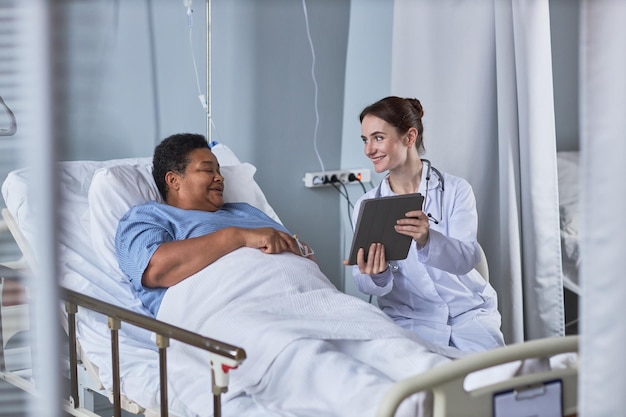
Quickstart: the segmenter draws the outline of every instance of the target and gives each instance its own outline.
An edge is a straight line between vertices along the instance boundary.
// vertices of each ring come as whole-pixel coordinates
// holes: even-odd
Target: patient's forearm
[[[152,288],[172,286],[192,275],[214,262],[223,256],[243,246],[259,249],[268,254],[274,254],[288,251],[299,254],[294,238],[287,233],[271,228],[246,229],[234,227],[230,227],[203,236],[176,241],[162,243],[153,255],[142,276],[142,285]]]
[[[143,274],[142,284],[147,287],[170,287],[201,270],[223,256],[245,245],[245,240],[243,234],[243,229],[233,228],[226,228],[203,236],[177,241],[167,242],[160,245],[153,255]]]

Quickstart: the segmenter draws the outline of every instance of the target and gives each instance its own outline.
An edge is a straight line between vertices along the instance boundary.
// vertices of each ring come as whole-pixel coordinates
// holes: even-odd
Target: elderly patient
[[[244,348],[249,359],[231,375],[231,384],[225,402],[240,395],[251,396],[256,404],[272,415],[309,416],[373,416],[379,401],[393,382],[424,371],[447,361],[452,349],[436,352],[412,333],[398,327],[377,308],[337,290],[321,272],[315,261],[304,256],[291,232],[258,209],[245,203],[223,203],[224,184],[218,161],[202,135],[176,134],[165,139],[154,150],[153,175],[165,203],[149,202],[132,208],[120,221],[116,237],[116,250],[120,265],[141,300],[158,318]],[[180,391],[191,414],[211,413],[203,409],[197,397],[206,396],[207,384],[196,392],[191,387],[198,378],[211,378],[206,359],[198,355],[196,363],[189,361],[198,353],[179,345],[179,353],[172,346],[170,369],[183,380],[176,386],[176,378],[171,378],[172,389]],[[418,395],[403,404],[398,415],[422,415],[425,397]]]

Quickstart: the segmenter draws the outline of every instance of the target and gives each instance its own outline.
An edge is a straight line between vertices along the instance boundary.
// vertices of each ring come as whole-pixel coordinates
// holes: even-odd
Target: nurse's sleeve
[[[393,287],[393,274],[389,267],[380,274],[369,275],[367,274],[361,274],[359,271],[358,266],[354,265],[352,268],[353,277],[358,290],[366,294],[370,294],[374,296],[381,297],[389,293]]]
[[[468,182],[460,178],[452,189],[447,188],[444,192],[444,214],[445,218],[441,228],[430,228],[428,244],[418,250],[418,260],[426,265],[457,275],[464,275],[471,271],[480,261],[480,252],[477,241],[477,232],[478,222],[475,198],[471,187]],[[445,193],[455,193],[450,195]]]

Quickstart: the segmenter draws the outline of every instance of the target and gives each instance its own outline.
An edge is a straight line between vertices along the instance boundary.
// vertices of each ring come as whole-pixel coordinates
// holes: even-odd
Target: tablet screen
[[[348,259],[350,265],[356,265],[356,255],[359,248],[364,248],[366,260],[369,247],[372,243],[382,243],[385,247],[385,256],[387,261],[406,259],[413,238],[396,232],[394,227],[399,219],[404,218],[407,211],[422,210],[423,196],[418,193],[400,195],[363,200],[359,210],[350,255]]]

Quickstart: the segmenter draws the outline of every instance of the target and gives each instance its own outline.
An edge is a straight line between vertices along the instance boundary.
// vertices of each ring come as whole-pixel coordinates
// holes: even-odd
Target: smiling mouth
[[[375,164],[381,161],[384,157],[385,156],[378,156],[376,157],[370,157],[370,160]]]

